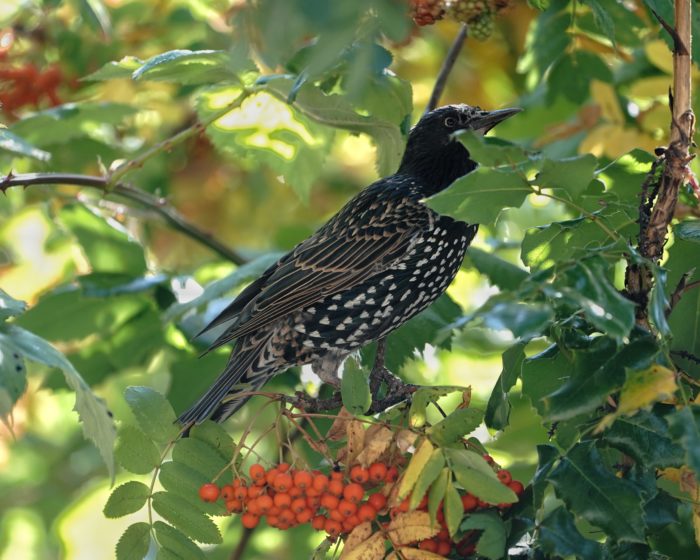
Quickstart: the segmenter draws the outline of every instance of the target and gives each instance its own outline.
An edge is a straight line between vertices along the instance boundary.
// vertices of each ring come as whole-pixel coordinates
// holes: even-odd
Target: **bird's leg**
[[[385,366],[386,339],[385,337],[378,340],[374,363],[369,378],[370,391],[374,401],[377,398],[382,382],[388,379],[386,378],[392,375]]]

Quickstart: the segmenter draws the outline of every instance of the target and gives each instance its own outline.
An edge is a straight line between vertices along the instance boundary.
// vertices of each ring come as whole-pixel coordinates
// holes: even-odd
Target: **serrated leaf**
[[[376,461],[386,452],[394,438],[394,432],[387,427],[375,424],[366,430],[364,438],[364,446],[362,450],[358,455],[356,459],[362,466],[368,466]]]
[[[116,432],[112,417],[103,400],[97,397],[70,362],[57,350],[45,340],[24,329],[14,326],[7,326],[5,332],[12,340],[13,344],[21,350],[27,359],[53,367],[61,369],[67,384],[77,394],[74,409],[78,414],[81,422],[84,435],[96,445],[108,469],[110,477],[114,478],[114,458],[113,451]]]
[[[583,104],[589,97],[591,82],[594,78],[604,82],[612,82],[612,73],[602,58],[592,52],[579,49],[563,55],[551,66],[548,82],[548,99],[550,103],[560,94],[569,100],[579,105]]]
[[[673,228],[674,237],[687,241],[696,243],[700,243],[700,220],[686,220],[674,225]]]
[[[407,467],[399,483],[398,499],[403,499],[410,493],[417,481],[420,474],[430,459],[434,450],[433,446],[429,440],[425,438],[416,450]]]
[[[686,456],[686,464],[695,471],[696,477],[700,477],[700,406],[694,405],[688,405],[666,416],[666,418],[672,437],[684,448]]]
[[[173,82],[181,84],[200,84],[217,83],[227,80],[237,80],[236,67],[227,52],[218,50],[202,50],[198,51],[182,50],[173,50],[151,57],[132,73],[133,80],[148,80]]]
[[[495,285],[504,290],[516,290],[528,276],[527,271],[499,257],[492,253],[489,253],[475,247],[470,247],[467,252],[467,258],[479,272],[487,277],[491,284]]]
[[[444,507],[445,519],[450,536],[453,538],[459,528],[464,514],[464,509],[460,494],[457,489],[453,484],[451,480],[448,480],[445,493],[444,502]]]
[[[211,478],[181,462],[175,461],[170,461],[163,463],[158,474],[158,479],[163,488],[167,491],[185,498],[193,508],[197,509],[211,516],[226,515],[226,510],[224,504],[220,501],[212,503],[203,502],[199,497],[199,488],[204,484],[211,482]]]
[[[127,528],[118,541],[116,548],[116,556],[117,560],[142,560],[147,554],[150,544],[150,527],[148,523],[140,522],[131,525]]]
[[[125,390],[124,396],[140,428],[149,438],[158,443],[167,443],[173,440],[178,434],[180,430],[176,422],[176,416],[170,404],[165,397],[150,387],[132,386]]]
[[[554,318],[554,311],[550,305],[538,303],[524,303],[511,300],[509,296],[501,296],[505,301],[499,301],[499,296],[494,296],[481,308],[474,313],[472,317],[488,328],[496,330],[509,330],[516,338],[529,339],[539,336],[550,326]]]
[[[184,464],[198,472],[201,473],[211,480],[228,464],[229,460],[223,457],[218,450],[205,441],[191,438],[179,440],[173,448],[172,456],[173,460]]]
[[[617,412],[621,414],[630,414],[655,402],[669,397],[678,389],[673,371],[659,364],[654,364],[646,370],[628,372],[626,380],[622,388]]]
[[[466,491],[491,504],[513,503],[519,500],[511,489],[501,483],[492,469],[482,456],[465,449],[444,449],[445,455],[457,481]]]
[[[386,560],[444,560],[445,557],[435,553],[420,549],[407,547],[399,547],[386,558]]]
[[[590,154],[558,160],[545,159],[541,170],[533,181],[542,188],[565,190],[574,200],[583,193],[594,178],[594,173],[597,163],[596,157]]]
[[[576,527],[573,516],[564,507],[559,507],[549,514],[539,525],[541,546],[545,552],[560,557],[576,556],[582,560],[598,560],[604,557],[601,545],[594,541],[584,538]]]
[[[684,452],[682,447],[672,441],[670,431],[665,421],[649,411],[641,411],[631,417],[619,417],[614,423],[604,434],[606,443],[628,454],[638,462],[649,467],[663,468],[668,467],[680,467],[684,460]]]
[[[455,135],[459,140],[467,149],[472,160],[479,162],[480,165],[489,167],[512,166],[528,159],[528,155],[523,148],[514,144],[506,142],[500,139],[488,138],[472,130],[468,129],[457,132]]]
[[[234,448],[234,443],[231,437],[220,424],[210,420],[208,420],[200,424],[193,426],[188,437],[200,440],[206,443],[216,451],[223,459],[228,461],[232,459]]]
[[[564,456],[550,474],[549,479],[557,492],[557,496],[565,502],[568,510],[599,527],[617,541],[644,542],[644,524],[640,490],[627,480],[617,477],[604,466],[603,459],[592,442],[578,443]]]
[[[155,521],[153,525],[158,543],[164,548],[172,552],[182,559],[205,560],[205,555],[197,545],[184,534],[180,531],[169,525],[160,521]]]
[[[447,189],[430,198],[427,205],[437,212],[470,223],[489,225],[493,224],[502,210],[508,207],[519,207],[528,195],[533,192],[526,178],[519,172],[509,169],[503,170],[499,169],[480,168],[457,180]]]
[[[372,399],[369,386],[369,377],[367,372],[353,358],[345,361],[341,383],[341,393],[343,406],[354,415],[362,415],[369,409]]]
[[[160,462],[160,455],[154,443],[140,430],[133,426],[125,426],[119,430],[116,442],[115,449],[115,456],[118,463],[125,469],[135,474],[146,474],[152,471]]]
[[[451,480],[451,472],[449,468],[444,467],[430,488],[428,495],[428,511],[430,519],[433,524],[436,523],[437,512],[440,506],[443,501],[448,482]]]
[[[421,471],[417,479],[414,487],[411,493],[409,504],[409,509],[413,510],[420,504],[429,488],[441,473],[445,464],[444,456],[441,449],[435,449]]]
[[[490,428],[499,430],[503,429],[508,425],[511,406],[508,400],[508,393],[515,384],[520,376],[523,363],[525,359],[524,349],[525,343],[518,343],[511,347],[503,353],[502,358],[503,367],[495,386],[491,393],[488,403],[484,418],[485,424]]]
[[[26,368],[22,353],[13,343],[11,339],[5,335],[0,330],[0,419],[7,423],[7,417],[11,412],[14,405],[25,391],[27,386]]]
[[[437,534],[440,529],[439,524],[432,524],[428,513],[420,510],[398,514],[389,524],[387,528],[387,533],[392,543],[399,546],[430,538]]]
[[[437,444],[441,446],[449,445],[458,441],[465,437],[478,427],[481,423],[483,416],[483,411],[472,408],[461,408],[454,411],[441,421],[428,429],[427,433],[432,440]]]
[[[427,420],[426,411],[428,404],[437,401],[439,398],[455,392],[462,392],[465,387],[453,386],[432,386],[428,387],[421,387],[412,395],[411,404],[409,411],[409,425],[414,428],[419,428],[425,425]]]
[[[222,542],[221,535],[217,527],[207,515],[192,507],[190,503],[182,497],[166,492],[156,492],[152,498],[152,505],[154,510],[177,529],[195,541],[207,544],[218,544]]]
[[[106,518],[118,518],[135,512],[141,509],[145,504],[150,493],[149,487],[139,481],[129,481],[115,488],[110,495],[104,507],[103,512]]]
[[[340,557],[341,559],[346,558],[351,551],[364,543],[373,533],[372,522],[365,522],[356,526],[350,533],[345,540],[343,551]]]
[[[344,550],[340,560],[382,560],[385,555],[385,539],[382,533],[378,532],[373,534],[367,539],[346,553]]]
[[[506,532],[503,520],[496,514],[492,512],[486,513],[471,513],[460,526],[463,531],[472,530],[481,530],[482,532],[477,542],[476,549],[477,554],[492,560],[498,560],[504,557],[506,538]]]
[[[117,61],[112,61],[105,64],[98,70],[81,78],[81,81],[97,81],[122,78],[130,78],[133,72],[143,64],[142,60],[133,56],[126,56]]]
[[[5,128],[0,127],[0,150],[4,150],[12,154],[29,157],[42,161],[47,161],[51,159],[51,154],[34,146],[18,135],[13,133]]]

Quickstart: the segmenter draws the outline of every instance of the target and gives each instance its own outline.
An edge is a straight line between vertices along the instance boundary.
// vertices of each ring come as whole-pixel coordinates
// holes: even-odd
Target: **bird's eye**
[[[449,128],[453,128],[456,124],[456,120],[455,119],[451,117],[447,117],[444,122],[445,126]]]

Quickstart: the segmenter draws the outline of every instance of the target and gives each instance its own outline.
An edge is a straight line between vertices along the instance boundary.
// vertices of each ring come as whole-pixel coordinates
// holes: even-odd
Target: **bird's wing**
[[[396,200],[384,200],[379,204],[389,209],[379,208],[374,200],[374,208],[363,217],[363,209],[356,199],[354,207],[349,205],[316,234],[303,242],[287,255],[280,260],[259,291],[239,312],[237,321],[213,343],[215,347],[255,331],[275,322],[292,311],[308,307],[326,297],[343,291],[363,281],[384,269],[407,252],[432,218],[432,212],[419,202],[405,199],[400,202],[403,206],[399,211],[395,206]],[[404,215],[398,220],[397,212]]]

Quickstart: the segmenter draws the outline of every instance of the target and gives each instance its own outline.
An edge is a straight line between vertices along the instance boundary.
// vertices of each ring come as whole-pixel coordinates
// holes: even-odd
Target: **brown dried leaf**
[[[402,453],[406,453],[409,448],[413,446],[418,436],[418,434],[409,430],[400,430],[396,436],[396,442],[397,446]]]
[[[365,430],[362,422],[352,419],[347,425],[346,434],[347,438],[347,442],[346,446],[347,450],[346,463],[347,466],[354,465],[357,461],[357,457],[363,449],[364,445]]]
[[[472,394],[472,390],[471,386],[468,386],[462,393],[462,401],[458,407],[457,406],[458,409],[465,408],[469,408],[471,401]]]
[[[361,453],[357,456],[357,460],[365,467],[376,461],[383,455],[388,448],[393,438],[394,434],[390,429],[380,425],[373,425],[365,432],[364,441],[364,448]]]
[[[393,552],[393,558],[401,558],[404,560],[444,560],[445,557],[438,554],[419,549],[407,547],[402,547],[397,550],[401,556]],[[392,556],[391,556],[386,559],[389,560]]]
[[[356,548],[372,535],[372,522],[364,522],[359,525],[350,533],[345,541],[343,552],[340,558],[343,559],[347,553]]]
[[[388,526],[388,535],[390,539],[395,546],[410,544],[433,537],[439,532],[440,528],[439,524],[431,525],[429,513],[421,511],[414,511],[401,514],[395,517]]]
[[[342,560],[382,560],[385,555],[385,537],[380,533],[374,533],[374,534],[354,548],[346,553],[345,549],[339,558]]]
[[[353,419],[353,415],[342,406],[337,415],[326,436],[328,440],[335,441],[340,441],[344,439],[346,435],[347,427],[348,422]]]

